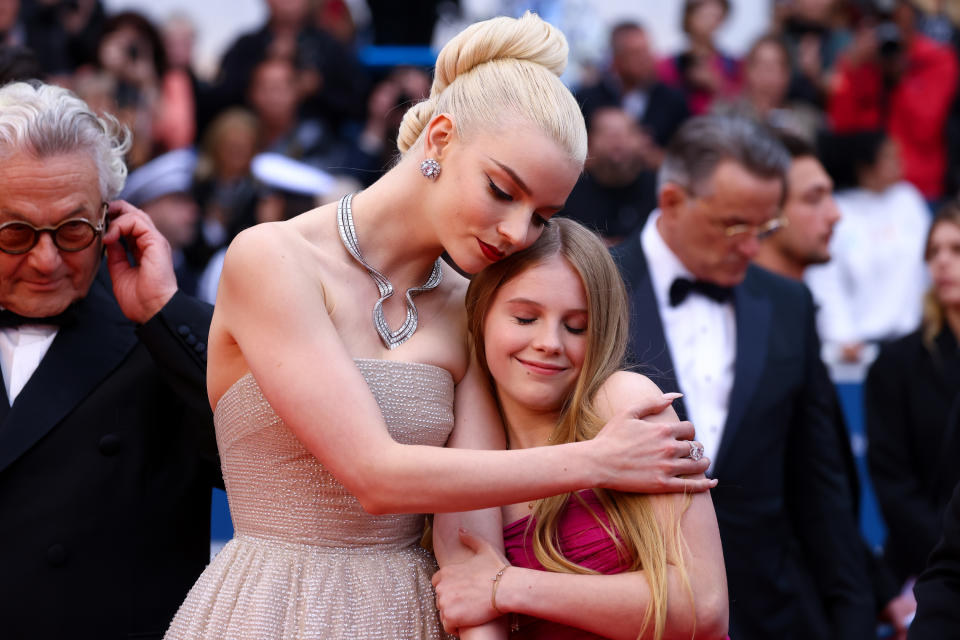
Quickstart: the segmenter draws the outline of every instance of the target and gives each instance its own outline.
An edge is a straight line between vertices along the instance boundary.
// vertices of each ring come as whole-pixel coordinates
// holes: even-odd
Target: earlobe
[[[447,150],[451,142],[456,138],[457,134],[452,114],[440,113],[433,116],[427,125],[424,137],[424,155],[427,157],[442,160],[444,154]]]

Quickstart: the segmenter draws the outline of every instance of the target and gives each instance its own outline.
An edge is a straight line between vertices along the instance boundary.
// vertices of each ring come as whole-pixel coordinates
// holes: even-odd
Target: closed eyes
[[[489,188],[492,194],[496,199],[508,202],[514,201],[514,197],[496,185],[492,179],[487,175]],[[549,219],[539,214],[535,213],[532,216],[532,221],[533,225],[539,228],[546,227],[549,223]]]
[[[567,324],[564,324],[564,328],[570,333],[574,335],[580,335],[585,334],[586,328],[573,327]],[[518,324],[523,326],[532,324],[537,318],[531,318],[514,316],[514,319]]]
[[[514,199],[512,196],[501,189],[488,177],[489,188],[494,196],[498,199],[506,201],[513,201]]]

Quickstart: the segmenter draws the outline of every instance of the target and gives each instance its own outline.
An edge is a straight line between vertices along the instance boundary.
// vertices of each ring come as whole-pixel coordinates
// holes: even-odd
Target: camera
[[[884,58],[891,58],[899,55],[903,51],[902,35],[898,26],[892,22],[882,22],[876,28],[876,34],[880,56]]]

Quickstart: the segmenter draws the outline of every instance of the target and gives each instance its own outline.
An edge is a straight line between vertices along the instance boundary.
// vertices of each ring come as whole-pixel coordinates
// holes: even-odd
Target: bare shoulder
[[[257,225],[241,232],[231,243],[225,255],[218,304],[233,298],[243,301],[244,306],[249,306],[251,300],[259,300],[265,297],[274,298],[292,288],[301,288],[305,285],[322,287],[320,282],[308,275],[317,273],[316,265],[311,265],[312,259],[309,243],[299,231],[287,222],[277,222]]]
[[[647,400],[660,398],[663,394],[659,387],[647,377],[637,373],[626,371],[617,371],[608,378],[601,386],[596,395],[595,407],[601,418],[608,419],[640,402]]]
[[[615,414],[630,408],[640,402],[659,399],[664,395],[662,390],[646,376],[628,371],[618,371],[609,377],[600,388],[595,404],[602,418],[608,419]],[[663,525],[673,526],[692,505],[697,509],[702,509],[710,500],[708,492],[692,494],[692,504],[690,500],[691,495],[685,492],[648,494],[649,500],[656,516]],[[673,407],[668,406],[663,412],[643,417],[644,422],[674,422],[679,419]],[[701,480],[706,477],[703,473],[681,476],[691,480]],[[668,553],[675,554],[675,550],[669,550]]]
[[[236,236],[228,248],[225,260],[225,268],[231,263],[252,266],[259,270],[268,271],[296,266],[315,243],[308,235],[309,230],[292,219],[287,221],[263,223],[246,229]]]
[[[243,266],[251,262],[261,267],[269,269],[271,265],[276,263],[273,258],[281,258],[292,249],[291,244],[296,242],[298,234],[289,227],[284,228],[284,224],[275,222],[256,225],[240,232],[229,245],[225,259],[225,269],[229,266]]]

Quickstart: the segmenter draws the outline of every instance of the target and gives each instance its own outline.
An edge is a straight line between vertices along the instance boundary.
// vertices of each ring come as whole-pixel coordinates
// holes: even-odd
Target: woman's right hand
[[[693,479],[683,477],[702,474],[709,466],[709,459],[692,460],[689,456],[691,448],[689,442],[695,439],[695,427],[688,421],[653,421],[645,419],[665,412],[681,394],[670,393],[645,400],[614,416],[591,442],[596,448],[599,463],[607,474],[601,486],[611,489],[643,493],[695,492],[705,491],[716,486],[717,480],[705,478]]]

